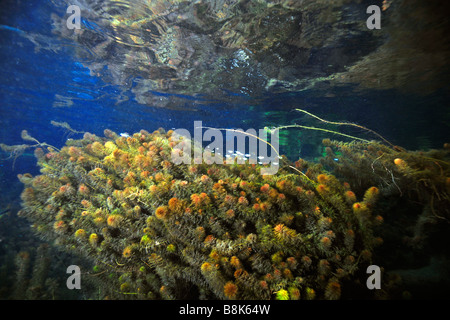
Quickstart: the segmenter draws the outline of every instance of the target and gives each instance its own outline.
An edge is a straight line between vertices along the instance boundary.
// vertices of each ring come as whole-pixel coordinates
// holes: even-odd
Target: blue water
[[[62,129],[51,125],[51,121],[68,122],[73,129],[102,135],[104,129],[110,129],[118,133],[133,133],[143,129],[150,132],[161,127],[167,129],[185,128],[193,132],[194,121],[202,121],[204,126],[226,128],[260,128],[300,123],[306,117],[293,109],[302,108],[326,119],[357,123],[378,132],[394,144],[413,150],[418,149],[440,148],[449,139],[449,93],[447,89],[440,89],[426,95],[398,90],[369,90],[355,91],[353,86],[343,86],[324,91],[314,89],[296,92],[256,95],[224,89],[220,96],[208,96],[199,91],[194,97],[175,93],[151,92],[154,97],[177,101],[171,108],[139,104],[131,91],[140,77],[130,79],[127,87],[111,84],[93,75],[73,53],[77,45],[53,35],[50,15],[58,9],[51,1],[2,1],[0,17],[0,142],[11,145],[24,143],[20,137],[21,131],[25,129],[38,140],[60,148],[68,138],[81,136],[72,136]],[[27,172],[35,174],[39,171],[31,150],[15,160],[3,152],[0,161],[0,212],[9,206],[17,211],[22,186],[16,178],[17,174]],[[293,135],[280,149],[293,160],[299,157],[308,157],[312,159],[320,155],[320,150],[315,147],[321,140],[304,132],[300,137]],[[349,130],[351,134],[367,137],[365,131]]]

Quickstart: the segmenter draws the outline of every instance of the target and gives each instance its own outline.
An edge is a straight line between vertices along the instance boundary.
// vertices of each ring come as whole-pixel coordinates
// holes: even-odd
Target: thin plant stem
[[[337,125],[342,125],[351,126],[365,130],[375,135],[391,146],[393,147],[395,146],[382,136],[376,132],[370,129],[360,125],[352,123],[344,122],[339,122],[329,121],[321,118],[305,110],[301,109],[295,109],[295,110],[306,114],[318,120],[328,124]],[[359,139],[358,137],[358,140],[366,141],[368,140]]]

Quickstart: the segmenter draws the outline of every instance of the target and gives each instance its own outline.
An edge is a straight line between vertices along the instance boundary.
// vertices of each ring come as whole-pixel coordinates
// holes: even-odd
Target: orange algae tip
[[[379,193],[379,189],[376,187],[371,187],[365,192],[364,197],[364,202],[366,202],[369,204],[373,203],[378,197]]]
[[[237,256],[232,256],[230,259],[230,263],[233,267],[237,268],[240,267],[240,262],[239,258],[235,257]]]
[[[218,262],[220,259],[220,255],[217,251],[213,249],[209,255],[209,257],[213,259],[214,261]]]
[[[108,226],[115,228],[117,228],[120,224],[122,222],[123,218],[121,215],[115,214],[113,214],[108,216],[107,221]]]
[[[159,172],[155,174],[154,177],[155,181],[159,182],[163,180],[164,179],[164,175],[161,173]]]
[[[301,294],[299,289],[295,287],[292,287],[288,288],[289,295],[291,300],[300,300]]]
[[[347,256],[345,259],[345,263],[347,264],[351,264],[355,263],[355,258],[351,255]]]
[[[232,209],[230,209],[225,212],[227,213],[225,213],[227,218],[233,218],[235,215],[235,211]]]
[[[397,158],[394,161],[394,163],[397,167],[402,168],[406,168],[407,166],[407,164],[403,159]]]
[[[226,195],[224,199],[224,201],[225,203],[232,204],[234,200],[234,197],[230,195]]]
[[[365,197],[373,197],[378,195],[379,193],[379,189],[376,187],[372,187],[368,189],[365,194]]]
[[[123,250],[122,255],[124,258],[130,258],[132,254],[132,250],[131,246],[128,246]]]
[[[278,191],[274,189],[270,189],[268,192],[268,194],[269,198],[275,199],[274,198],[278,197]]]
[[[82,183],[79,187],[78,192],[83,195],[87,195],[89,194],[89,190],[87,186],[83,184]]]
[[[286,188],[287,182],[286,180],[281,180],[277,182],[276,185],[279,190],[282,191]]]
[[[262,279],[259,283],[260,287],[265,290],[269,289],[268,288],[268,286],[267,281],[263,280]]]
[[[179,199],[174,197],[170,199],[168,203],[168,206],[171,211],[177,211],[181,209],[181,204]]]
[[[85,199],[81,201],[81,205],[87,208],[88,208],[92,206],[91,202]]]
[[[237,279],[241,277],[244,277],[249,274],[241,268],[237,269],[234,273],[233,276]]]
[[[75,157],[80,156],[82,152],[81,151],[79,148],[72,146],[70,148],[69,146],[68,153],[69,155]]]
[[[331,242],[330,238],[325,236],[325,237],[322,238],[321,241],[320,241],[324,248],[329,248],[331,246]]]
[[[150,176],[150,172],[146,170],[145,170],[140,173],[140,177],[146,179],[144,178],[148,178]]]
[[[75,233],[75,237],[80,238],[84,238],[86,235],[86,231],[83,229],[78,229]]]
[[[200,200],[201,198],[202,203],[206,205],[210,203],[210,201],[211,201],[209,197],[206,193],[202,192],[200,195]]]
[[[287,227],[283,224],[277,224],[273,229],[275,235],[278,240],[289,241],[294,240],[297,235],[296,231]]]
[[[196,234],[200,240],[205,236],[205,231],[203,227],[199,226],[200,227],[197,227],[195,231],[196,233]]]
[[[89,242],[92,246],[96,246],[98,243],[99,238],[97,234],[94,233],[90,235],[89,238]]]
[[[329,230],[325,233],[327,234],[325,235],[331,239],[333,239],[335,236],[334,232],[332,230]]]
[[[158,219],[162,219],[163,220],[167,218],[168,214],[168,212],[167,207],[163,206],[159,206],[155,211],[155,215]]]
[[[383,217],[379,215],[378,214],[375,218],[375,222],[377,225],[381,225],[384,221]]]
[[[204,262],[201,266],[201,271],[203,272],[207,272],[212,271],[212,265],[210,263],[206,262]]]
[[[330,225],[333,221],[334,220],[329,217],[323,217],[318,220],[320,221],[317,221],[318,226],[322,229],[330,228],[329,227]]]
[[[246,239],[249,243],[253,243],[257,241],[257,235],[253,233],[251,233],[247,235]]]
[[[306,291],[305,294],[305,298],[308,300],[314,300],[316,295],[315,290],[311,288],[307,287],[305,291]]]
[[[195,206],[199,206],[201,202],[201,199],[199,195],[197,194],[192,194],[190,198],[192,202]]]
[[[268,192],[270,188],[269,184],[263,184],[265,185],[261,186],[260,191],[266,193],[264,192]]]
[[[248,200],[243,196],[242,196],[238,199],[238,203],[242,205],[248,205]]]
[[[261,203],[260,205],[260,209],[261,211],[265,211],[269,208],[268,207],[266,203]]]
[[[205,244],[209,244],[213,242],[215,239],[216,238],[212,235],[208,235],[208,237],[207,235],[204,241]]]
[[[174,253],[176,250],[176,246],[173,244],[169,244],[166,248],[167,251],[171,253]]]
[[[98,226],[102,226],[100,225],[104,224],[105,221],[103,217],[97,217],[94,219],[94,223]]]
[[[317,177],[317,181],[322,184],[326,183],[326,181],[327,183],[329,179],[327,175],[323,174],[319,174]]]
[[[243,189],[248,188],[249,184],[245,181],[241,181],[239,184],[239,187]]]
[[[341,285],[336,281],[330,281],[327,286],[325,290],[325,298],[329,300],[337,300],[340,298],[341,294]]]
[[[309,267],[312,263],[312,261],[310,257],[308,256],[303,256],[302,259],[301,259],[305,267]]]
[[[133,212],[137,215],[139,215],[141,212],[141,207],[137,205],[133,207]]]
[[[372,257],[372,252],[370,250],[366,249],[365,249],[361,251],[361,256],[364,260],[369,261]]]
[[[314,198],[315,195],[313,191],[311,190],[307,190],[306,192],[305,190],[305,195],[309,198],[311,199]]]
[[[293,277],[291,270],[287,269],[284,269],[283,271],[283,275],[285,278],[292,279]]]
[[[323,194],[327,192],[329,190],[328,187],[322,184],[319,184],[316,188],[316,189],[319,194]]]
[[[319,262],[318,267],[319,273],[322,274],[327,274],[330,269],[330,263],[325,259],[321,259]]]
[[[345,198],[347,202],[351,203],[355,203],[357,199],[356,200],[356,196],[354,192],[349,190],[345,192]]]
[[[364,206],[361,203],[357,202],[358,203],[354,203],[352,207],[354,212],[357,213],[362,211]]]
[[[231,299],[236,297],[238,291],[238,287],[233,282],[229,281],[224,286],[224,293],[227,298]]]
[[[374,245],[382,245],[384,241],[381,237],[375,237],[373,241]]]
[[[54,230],[59,233],[65,232],[67,230],[67,226],[64,221],[60,220],[58,221],[56,221],[53,226]]]

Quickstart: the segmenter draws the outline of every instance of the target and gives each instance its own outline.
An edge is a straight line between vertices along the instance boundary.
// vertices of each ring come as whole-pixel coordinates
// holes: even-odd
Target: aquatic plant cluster
[[[348,296],[348,288],[365,287],[366,269],[372,262],[374,248],[383,241],[373,233],[374,227],[382,223],[383,217],[371,214],[380,192],[376,186],[369,187],[362,196],[357,196],[348,183],[343,183],[323,170],[322,165],[299,160],[292,166],[283,166],[276,175],[260,175],[259,165],[240,164],[226,165],[189,164],[175,165],[170,161],[171,153],[178,148],[172,137],[173,132],[161,130],[150,133],[143,130],[127,138],[105,129],[105,138],[87,133],[79,140],[69,140],[61,150],[36,148],[35,154],[42,174],[33,177],[29,174],[18,175],[25,187],[21,197],[24,207],[18,214],[29,219],[37,233],[65,249],[93,259],[96,265],[90,274],[101,283],[106,295],[111,298],[179,299],[337,299]]]
[[[352,185],[353,190],[359,195],[370,186],[376,186],[380,191],[380,195],[383,199],[383,209],[390,220],[402,218],[403,228],[394,229],[396,233],[405,235],[404,241],[411,248],[426,250],[428,256],[439,253],[440,250],[445,250],[446,255],[450,253],[447,246],[442,247],[443,235],[448,233],[450,222],[450,144],[445,143],[443,149],[434,149],[427,151],[409,151],[397,146],[388,146],[375,142],[366,143],[358,141],[346,143],[324,139],[325,155],[320,161],[326,168],[335,174],[337,178],[343,178]]]

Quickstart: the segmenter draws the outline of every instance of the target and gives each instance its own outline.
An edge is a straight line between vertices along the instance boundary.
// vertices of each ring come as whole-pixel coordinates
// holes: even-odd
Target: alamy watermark
[[[366,13],[370,15],[366,21],[367,28],[371,30],[376,29],[381,29],[381,10],[379,6],[375,5],[371,5],[366,9]],[[79,6],[75,5],[70,5],[66,11],[70,15],[66,21],[66,25],[68,29],[74,29],[78,30],[81,29],[81,10]]]
[[[81,274],[80,267],[76,265],[71,265],[67,268],[66,273],[71,274],[68,278],[66,282],[66,284],[67,288],[71,290],[76,289],[81,289]]]
[[[67,8],[66,12],[71,15],[67,18],[66,23],[67,28],[72,30],[73,29],[77,29],[77,30],[81,29],[81,10],[79,6],[75,5],[71,5]]]
[[[371,6],[367,7],[366,14],[371,14],[366,21],[366,24],[367,28],[371,30],[376,29],[381,29],[381,10],[379,6],[375,5],[369,5]]]
[[[371,265],[367,267],[366,273],[371,274],[368,278],[366,282],[366,284],[367,288],[371,290],[376,289],[381,289],[381,270],[379,266],[375,265]]]

